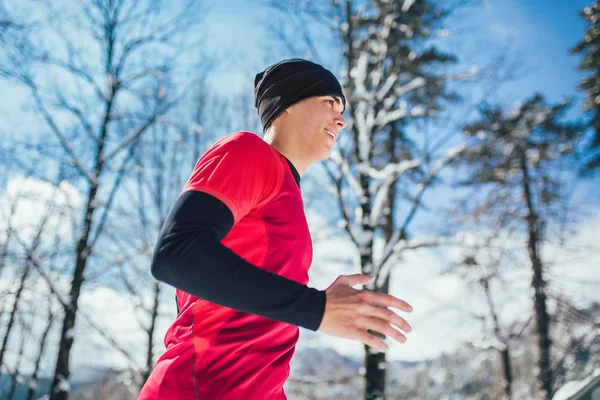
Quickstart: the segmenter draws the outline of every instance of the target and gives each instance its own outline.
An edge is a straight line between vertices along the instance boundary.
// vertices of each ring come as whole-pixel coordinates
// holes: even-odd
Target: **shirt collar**
[[[300,184],[301,178],[297,170],[288,158],[284,156],[289,166],[295,180],[295,181],[299,188],[300,186]]]

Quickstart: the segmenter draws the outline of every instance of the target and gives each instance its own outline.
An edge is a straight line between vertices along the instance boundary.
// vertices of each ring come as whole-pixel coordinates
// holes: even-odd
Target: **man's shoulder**
[[[267,143],[260,137],[253,132],[245,131],[237,131],[239,132],[232,133],[222,138],[215,143],[215,146],[252,146],[258,148],[270,148],[271,146]]]

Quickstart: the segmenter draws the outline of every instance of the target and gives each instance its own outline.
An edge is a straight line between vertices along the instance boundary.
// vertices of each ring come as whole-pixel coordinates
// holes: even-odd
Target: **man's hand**
[[[360,284],[367,284],[373,281],[374,277],[360,274],[339,276],[326,291],[326,305],[324,315],[318,330],[331,335],[344,338],[357,339],[367,345],[383,352],[389,348],[386,343],[367,331],[369,329],[378,332],[394,339],[399,342],[404,343],[407,339],[395,326],[406,332],[411,332],[411,327],[407,322],[387,307],[393,307],[410,313],[413,309],[409,304],[390,295],[366,290],[358,290],[351,287]]]

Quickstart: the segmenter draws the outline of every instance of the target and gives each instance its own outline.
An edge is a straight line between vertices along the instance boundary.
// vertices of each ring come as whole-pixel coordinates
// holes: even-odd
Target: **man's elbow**
[[[172,284],[173,274],[172,268],[170,266],[172,263],[169,262],[169,257],[164,250],[161,250],[160,247],[157,247],[153,256],[151,264],[151,273],[154,278],[159,281],[167,283]]]

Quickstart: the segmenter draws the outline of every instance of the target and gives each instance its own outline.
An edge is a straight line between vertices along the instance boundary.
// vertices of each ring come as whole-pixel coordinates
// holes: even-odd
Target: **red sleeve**
[[[272,200],[279,190],[283,181],[284,167],[276,151],[261,138],[250,132],[238,132],[222,139],[215,143],[198,161],[190,178],[182,191],[198,191],[206,193],[220,200],[229,208],[233,215],[235,224],[252,209],[263,205]]]

